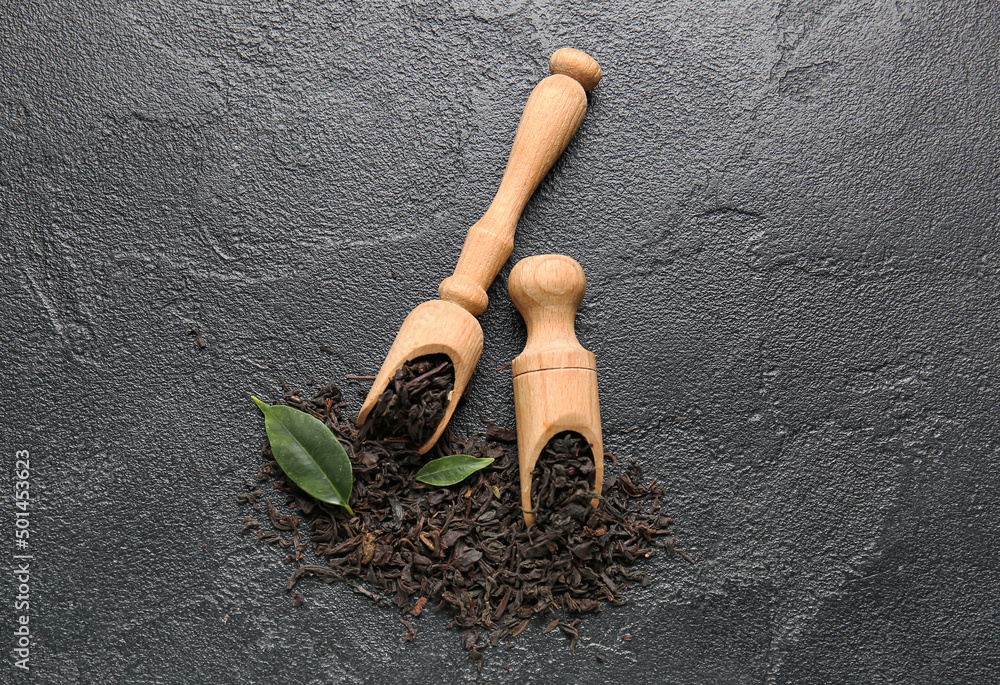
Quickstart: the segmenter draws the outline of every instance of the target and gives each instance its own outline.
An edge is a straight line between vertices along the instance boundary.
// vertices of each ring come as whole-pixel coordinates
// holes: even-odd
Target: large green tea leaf
[[[421,468],[415,477],[418,481],[437,486],[446,486],[455,484],[460,482],[473,473],[482,469],[491,464],[495,460],[491,458],[479,458],[463,454],[445,456],[431,461]]]
[[[265,416],[265,427],[273,455],[285,474],[303,490],[317,499],[332,504],[342,505],[353,515],[348,503],[352,489],[353,477],[350,461],[344,449],[328,427],[309,414],[284,405],[268,405],[257,398],[251,397]]]

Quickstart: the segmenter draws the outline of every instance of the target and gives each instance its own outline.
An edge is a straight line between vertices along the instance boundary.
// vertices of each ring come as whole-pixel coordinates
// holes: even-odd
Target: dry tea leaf
[[[361,427],[360,436],[362,440],[369,438],[388,440],[401,448],[406,444],[418,446],[426,442],[438,427],[453,397],[454,379],[454,367],[447,355],[435,354],[420,357],[405,364],[396,373],[380,396],[365,422]]]
[[[527,529],[521,516],[518,463],[515,451],[501,445],[454,438],[446,430],[434,456],[464,454],[496,461],[455,487],[414,487],[414,479],[428,459],[399,440],[367,439],[341,412],[341,391],[331,382],[308,400],[284,384],[284,402],[324,421],[339,437],[350,442],[355,485],[351,499],[358,512],[353,518],[340,508],[322,506],[288,479],[266,445],[255,483],[248,481],[240,500],[247,506],[261,507],[276,494],[284,507],[259,518],[261,542],[296,548],[286,559],[297,566],[287,584],[290,591],[304,575],[329,583],[343,583],[378,602],[393,602],[406,618],[425,614],[429,605],[448,613],[473,661],[480,665],[485,647],[508,644],[528,627],[532,617],[556,613],[554,630],[564,634],[570,647],[574,647],[582,629],[575,617],[626,603],[625,589],[649,583],[644,573],[633,567],[657,548],[673,553],[672,519],[663,513],[659,500],[665,491],[644,479],[637,465],[606,473],[598,507],[591,506],[594,462],[589,443],[578,434],[556,435],[543,450],[534,473],[532,499],[540,504],[533,528]],[[304,526],[300,533],[296,527],[300,515]]]

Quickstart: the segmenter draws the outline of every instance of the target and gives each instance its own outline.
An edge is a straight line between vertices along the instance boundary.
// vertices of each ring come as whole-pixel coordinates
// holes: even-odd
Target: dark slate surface
[[[392,9],[335,2],[69,2],[3,2],[0,81],[3,411],[2,682],[73,683],[535,683],[990,682],[999,669],[998,399],[999,4],[991,0],[645,2],[625,10],[582,3],[430,1]],[[560,251],[582,262],[590,284],[578,321],[580,339],[598,355],[606,444],[665,482],[680,541],[699,563],[660,558],[647,565],[655,582],[627,607],[588,618],[577,655],[535,625],[510,652],[493,651],[479,675],[440,616],[425,616],[417,643],[404,646],[397,615],[341,588],[310,584],[304,608],[289,605],[281,553],[235,533],[243,512],[233,497],[256,466],[263,424],[247,395],[273,396],[279,374],[295,384],[375,372],[404,313],[433,294],[498,183],[522,104],[553,50],[566,44],[592,51],[606,70],[581,130],[524,214],[513,258]],[[513,424],[510,373],[492,371],[518,353],[525,331],[505,292],[508,265],[490,292],[484,356],[458,426],[478,431],[482,415]],[[31,673],[27,678],[10,664],[14,624],[12,476],[15,449],[31,452]],[[187,331],[201,329],[205,350]]]

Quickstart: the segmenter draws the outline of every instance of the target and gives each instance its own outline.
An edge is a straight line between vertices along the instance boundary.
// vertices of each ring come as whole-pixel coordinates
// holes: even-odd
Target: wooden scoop
[[[515,228],[525,205],[548,171],[566,147],[582,120],[587,104],[586,93],[598,83],[602,73],[596,61],[581,51],[565,48],[553,54],[550,60],[551,75],[539,83],[529,96],[513,143],[506,170],[494,199],[483,217],[470,228],[453,274],[441,283],[438,290],[440,299],[419,304],[405,319],[369,392],[357,419],[358,425],[362,425],[396,372],[407,362],[424,355],[444,353],[452,360],[455,372],[455,386],[441,421],[431,438],[417,450],[423,454],[432,447],[446,427],[481,355],[483,340],[482,330],[476,318],[488,305],[487,289],[512,252]]]
[[[512,363],[522,507],[526,524],[530,526],[534,520],[531,496],[531,474],[544,447],[556,435],[565,431],[576,431],[591,444],[594,461],[593,492],[600,493],[603,480],[603,450],[595,355],[580,345],[574,331],[575,314],[586,290],[586,280],[582,267],[574,260],[564,255],[542,255],[527,258],[517,263],[511,272],[508,287],[512,299],[527,325],[527,343],[523,351]]]

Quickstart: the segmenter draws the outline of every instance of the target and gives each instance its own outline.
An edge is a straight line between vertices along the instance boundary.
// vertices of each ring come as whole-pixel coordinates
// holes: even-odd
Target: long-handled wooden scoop
[[[486,309],[488,302],[486,291],[512,252],[515,228],[525,205],[548,171],[565,148],[582,121],[587,105],[586,93],[598,83],[602,73],[596,61],[582,51],[566,48],[555,52],[550,59],[550,75],[534,88],[526,104],[512,147],[506,170],[497,193],[484,216],[470,228],[453,275],[443,281],[438,288],[439,299],[419,304],[405,319],[370,390],[358,416],[358,425],[362,425],[395,374],[406,362],[425,355],[444,353],[452,360],[455,373],[454,389],[437,429],[418,451],[423,454],[432,447],[446,427],[481,355],[484,336],[476,317]]]
[[[543,449],[554,436],[565,431],[577,432],[590,443],[594,460],[594,480],[592,491],[599,494],[603,483],[603,450],[595,355],[581,346],[574,332],[575,316],[587,286],[583,268],[574,260],[564,255],[543,255],[526,258],[517,263],[511,271],[508,287],[512,299],[527,325],[527,342],[523,351],[512,363],[522,507],[526,524],[530,526],[534,520],[531,496],[531,474]]]

